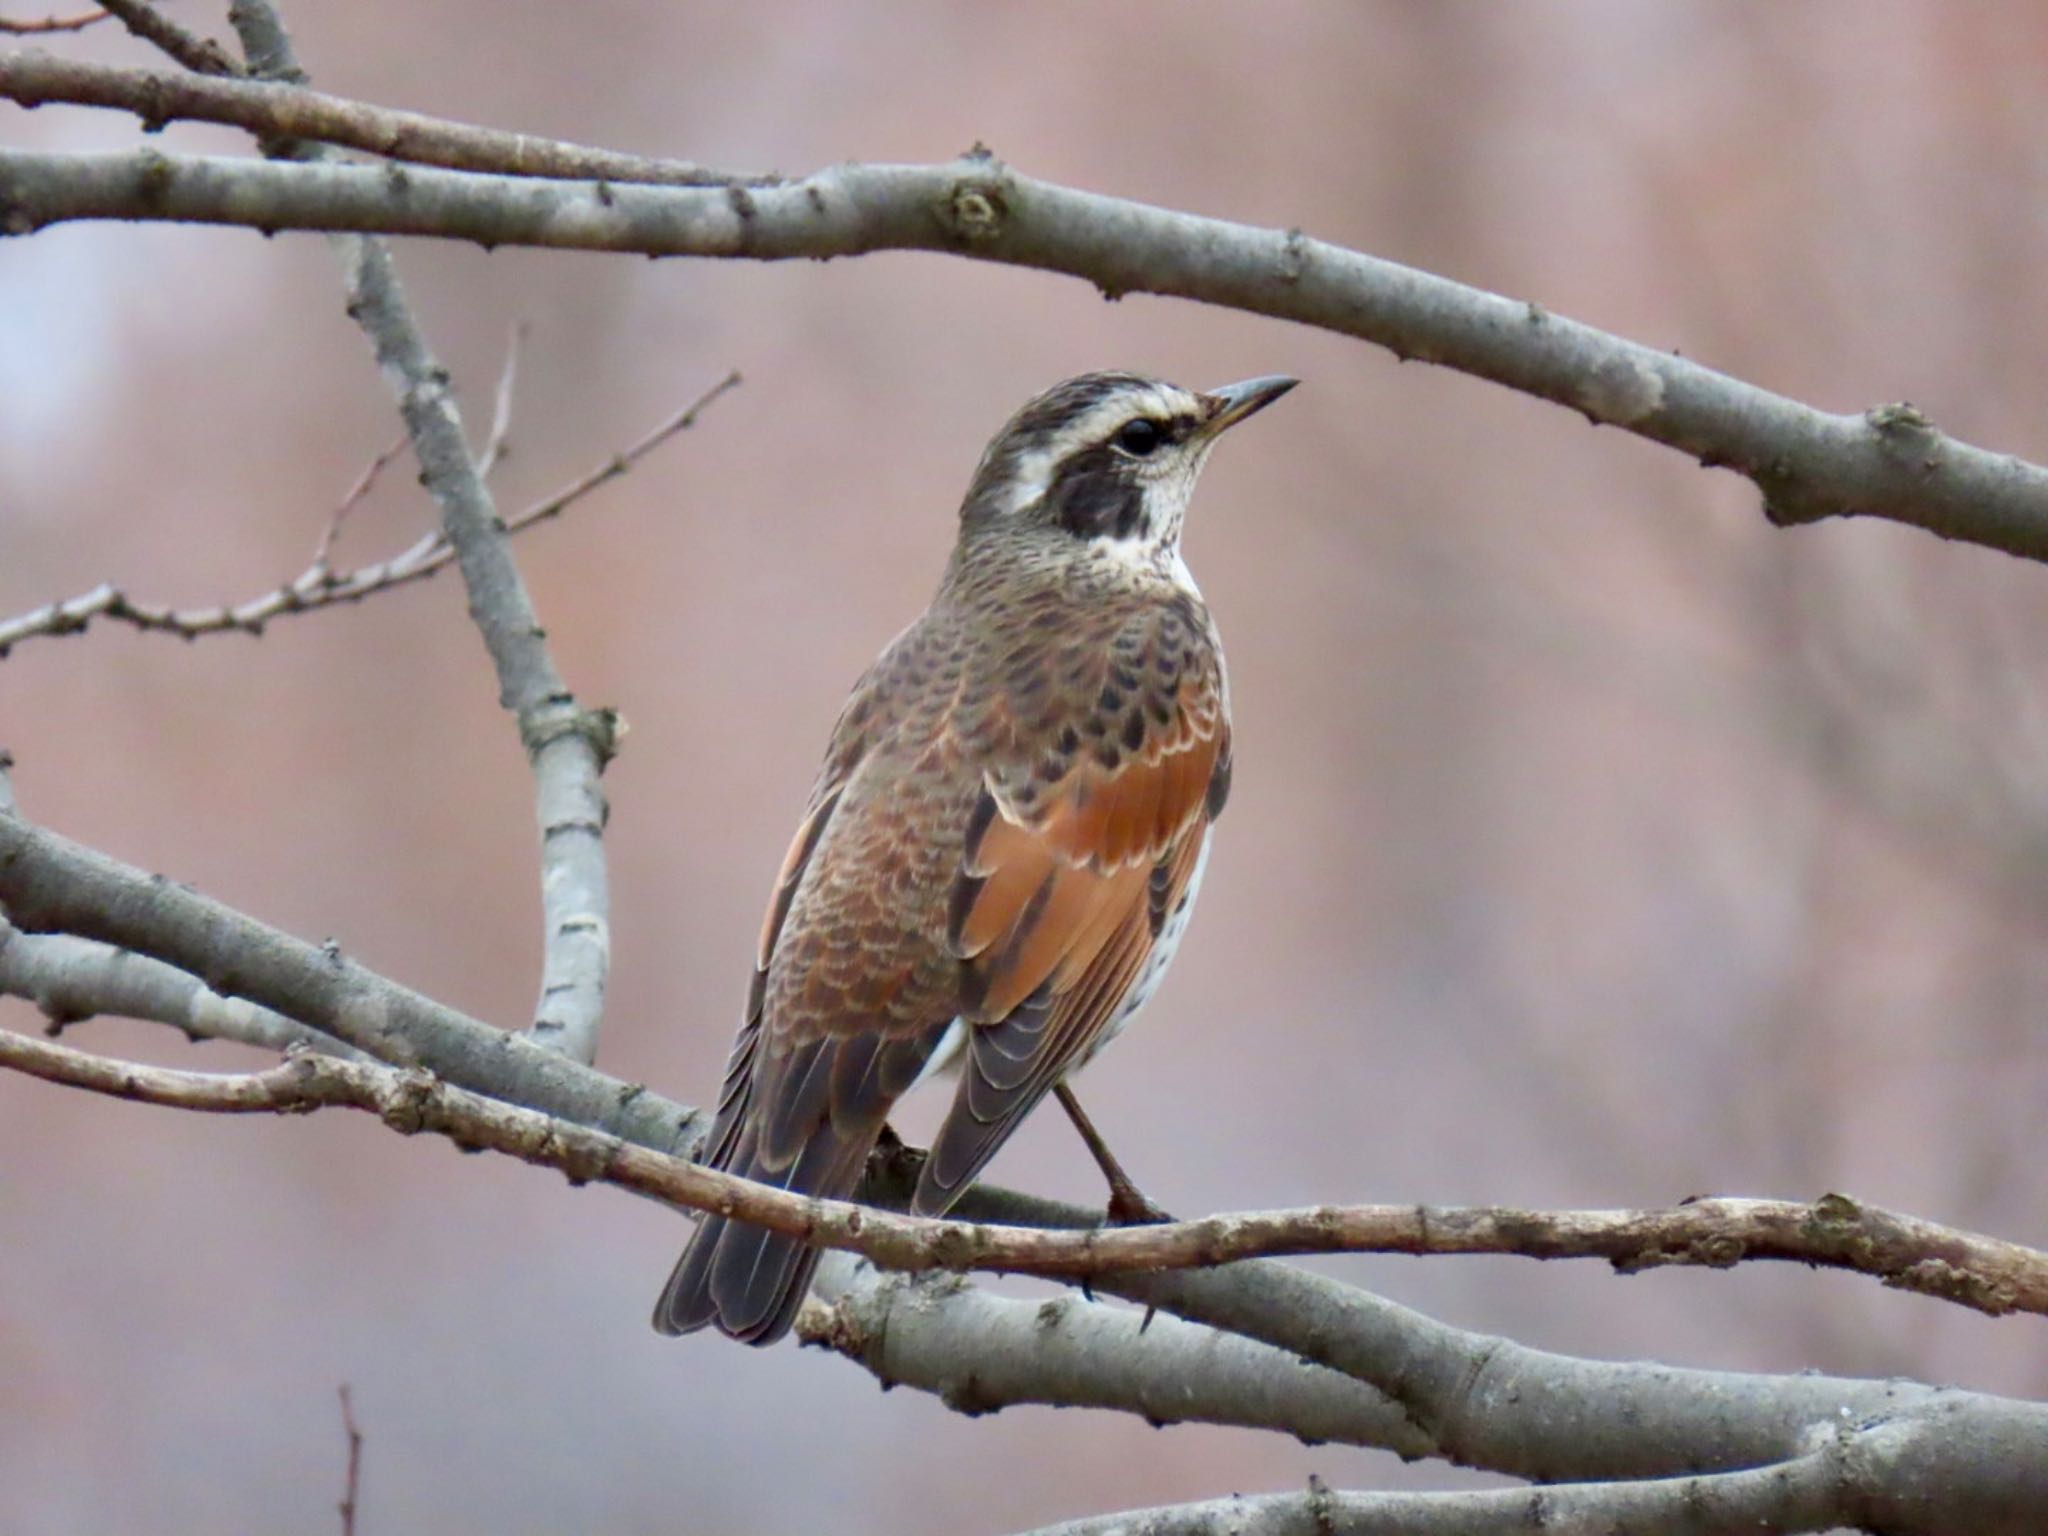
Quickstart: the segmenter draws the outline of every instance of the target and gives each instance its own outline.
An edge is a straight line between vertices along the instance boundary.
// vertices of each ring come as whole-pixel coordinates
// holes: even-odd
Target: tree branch
[[[327,1033],[380,1060],[424,1067],[440,1078],[679,1155],[690,1155],[704,1131],[701,1113],[575,1063],[524,1038],[495,1029],[366,969],[344,955],[338,944],[310,945],[185,888],[69,842],[13,815],[0,815],[0,902],[16,926],[30,932],[70,933],[153,956],[194,975],[220,996],[245,998]]]
[[[483,638],[498,679],[501,705],[514,715],[533,775],[539,828],[544,962],[531,1034],[536,1042],[586,1064],[595,1059],[610,959],[609,881],[603,839],[607,808],[599,780],[620,739],[614,713],[582,710],[555,666],[542,628],[509,546],[508,530],[469,450],[449,375],[434,357],[406,300],[386,243],[351,233],[333,241],[346,275],[349,314],[371,341],[381,373],[393,388],[427,488],[441,508],[442,526],[469,595],[469,614]],[[228,11],[254,75],[301,84],[304,78],[278,15],[264,0],[235,0]],[[266,143],[266,153],[317,168],[329,150],[280,138]]]
[[[2011,1450],[2048,1437],[2048,1407],[1976,1395],[1939,1392],[1906,1384],[1753,1377],[1566,1361],[1421,1321],[1420,1345],[1432,1330],[1481,1347],[1461,1373],[1466,1395],[1440,1433],[1417,1413],[1416,1383],[1393,1394],[1439,1454],[1545,1480],[1574,1476],[1662,1475],[1681,1469],[1752,1466],[1800,1453],[1816,1425],[1882,1419],[1912,1454],[1899,1486],[1937,1469],[1943,1478],[1964,1474],[1988,1512],[1982,1530],[2006,1530],[1995,1515],[2009,1499],[2048,1497],[2048,1462]],[[563,1172],[574,1183],[604,1181],[671,1204],[718,1211],[892,1263],[913,1229],[1004,1243],[1016,1232],[903,1217],[840,1202],[809,1200],[623,1141],[618,1137],[453,1087],[428,1073],[301,1054],[263,1073],[227,1075],[191,1073],[114,1061],[0,1030],[0,1066],[132,1101],[217,1113],[298,1113],[335,1106],[367,1110],[401,1133],[433,1132],[467,1148],[497,1151]],[[1573,1371],[1601,1377],[1600,1411],[1557,1414],[1553,1399]],[[1513,1462],[1470,1459],[1457,1449],[1469,1434],[1520,1450]],[[1326,1329],[1327,1308],[1291,1309],[1305,1326]],[[1262,1263],[1251,1270],[1315,1284],[1315,1278]],[[1721,1429],[1706,1440],[1676,1432],[1682,1422]],[[936,1259],[947,1266],[982,1265],[949,1249]],[[1103,1241],[1119,1234],[1036,1234]],[[1371,1344],[1361,1331],[1347,1340],[1351,1348]],[[1354,1292],[1363,1305],[1401,1311]],[[1290,1300],[1270,1282],[1266,1288],[1283,1306]],[[801,1210],[801,1222],[785,1224],[784,1215]]]
[[[1779,524],[1855,514],[1875,515],[2032,559],[2048,559],[2048,470],[1947,438],[1908,406],[1884,406],[1854,417],[1827,414],[1695,364],[1518,302],[1287,231],[1261,229],[1108,198],[1024,177],[984,154],[940,166],[837,166],[797,181],[748,189],[559,182],[404,167],[269,164],[144,150],[111,156],[0,150],[0,230],[21,235],[64,220],[103,218],[213,223],[261,229],[357,230],[560,248],[776,261],[919,249],[1062,272],[1090,280],[1111,296],[1150,291],[1287,319],[1375,342],[1402,356],[1443,364],[1555,402],[1753,480]]]
[[[1345,1252],[1521,1255],[1536,1258],[1606,1257],[1624,1272],[1668,1264],[1730,1265],[1749,1258],[1790,1259],[1877,1275],[1885,1281],[1987,1311],[2048,1313],[2048,1254],[1828,1197],[1812,1206],[1756,1200],[1707,1200],[1665,1211],[1540,1213],[1521,1210],[1362,1206],[1226,1214],[1151,1226],[1068,1231],[929,1220],[876,1211],[851,1202],[814,1199],[694,1167],[671,1185],[634,1163],[616,1182],[677,1204],[739,1218],[824,1246],[855,1251],[884,1267],[901,1270],[976,1269],[1074,1279],[1104,1277],[1124,1272],[1208,1268],[1256,1257]],[[484,1145],[523,1134],[486,1125],[493,1113],[544,1119],[535,1112],[478,1098],[446,1114],[457,1140]],[[89,1006],[74,992],[73,1009]]]
[[[272,82],[105,65],[33,52],[0,56],[0,93],[27,108],[55,103],[126,110],[138,116],[145,131],[156,131],[172,120],[204,121],[243,129],[264,139],[295,139],[346,147],[413,164],[552,179],[598,179],[626,183],[691,186],[769,185],[780,178],[730,175],[686,161],[637,155],[460,123]]]
[[[112,19],[112,13],[102,8],[70,16],[53,15],[35,20],[0,18],[0,34],[17,35],[34,35],[79,32]],[[0,59],[0,75],[4,75],[8,59]]]
[[[796,1319],[800,1340],[844,1356],[867,1369],[885,1387],[908,1386],[933,1394],[958,1413],[978,1415],[1025,1404],[1106,1409],[1137,1415],[1153,1425],[1204,1423],[1280,1432],[1312,1444],[1331,1442],[1388,1449],[1410,1460],[1434,1454],[1435,1446],[1391,1399],[1355,1380],[1246,1339],[1165,1316],[1063,1295],[1038,1303],[995,1296],[951,1272],[916,1275],[880,1272],[847,1256],[834,1254],[821,1264],[811,1300]]]
[[[219,43],[190,31],[160,13],[150,0],[103,0],[103,8],[118,18],[131,34],[151,44],[189,69],[211,76],[236,76],[242,69]]]
[[[444,532],[437,530],[388,560],[337,573],[329,564],[330,540],[325,537],[307,569],[290,581],[238,604],[181,609],[132,597],[124,588],[106,583],[65,601],[45,605],[0,622],[0,660],[25,639],[82,634],[96,618],[125,623],[143,631],[171,634],[188,640],[232,631],[259,637],[273,620],[363,599],[431,577],[455,558]],[[683,430],[688,430],[715,400],[742,382],[734,371],[635,442],[506,522],[509,535],[560,515],[589,494],[630,471],[642,459]],[[383,463],[382,455],[369,466],[372,472]],[[359,494],[361,479],[344,504]]]
[[[1717,1475],[1453,1493],[1357,1493],[1332,1491],[1313,1477],[1306,1493],[1225,1498],[1203,1503],[1083,1518],[1034,1531],[1027,1536],[1552,1536],[1558,1532],[1683,1532],[1687,1536],[1748,1536],[1755,1532],[1800,1533],[1846,1528],[1895,1536],[2027,1536],[2038,1531],[2048,1480],[2037,1446],[2008,1436],[1995,1445],[1957,1443],[1937,1423],[1890,1421],[1842,1427],[1822,1444],[1790,1459]],[[1985,1475],[2004,1456],[2031,1463],[2027,1472],[1995,1489]]]
[[[21,933],[0,914],[0,993],[31,1001],[44,1014],[52,1037],[74,1024],[102,1014],[167,1024],[182,1031],[191,1040],[222,1039],[279,1052],[306,1048],[352,1060],[371,1059],[335,1038],[241,998],[224,998],[191,975],[150,957],[69,935]]]
[[[1969,1414],[2030,1416],[2035,1436],[2048,1439],[2048,1410],[1896,1382],[1858,1382],[1808,1376],[1768,1377],[1578,1360],[1459,1330],[1338,1282],[1267,1260],[1208,1270],[1102,1277],[1096,1287],[1255,1340],[1368,1384],[1400,1403],[1411,1423],[1451,1460],[1517,1475],[1553,1478],[1647,1476],[1754,1465],[1794,1455],[1814,1424],[1965,1403]],[[151,877],[6,814],[0,817],[0,901],[20,928],[73,933],[144,952],[191,972],[223,996],[247,997],[388,1060],[422,1064],[442,1079],[573,1122],[658,1151],[690,1156],[704,1131],[700,1114],[480,1024],[362,968],[332,946],[317,949],[160,877]],[[956,1208],[962,1219],[1072,1228],[1094,1219],[1095,1213],[997,1188],[977,1187]],[[865,1197],[901,1206],[916,1180],[915,1161],[900,1156],[871,1167]]]

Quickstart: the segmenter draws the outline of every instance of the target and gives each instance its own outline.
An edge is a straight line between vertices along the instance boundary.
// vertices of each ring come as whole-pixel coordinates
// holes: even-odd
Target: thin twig
[[[1128,1272],[1206,1268],[1249,1258],[1317,1253],[1486,1254],[1546,1259],[1603,1258],[1623,1273],[1674,1264],[1726,1267],[1745,1260],[1780,1259],[1854,1271],[1993,1315],[2048,1312],[2048,1254],[1828,1195],[1813,1203],[1713,1198],[1662,1210],[1544,1212],[1493,1207],[1333,1206],[1227,1214],[1143,1227],[1067,1230],[990,1225],[898,1215],[844,1201],[812,1199],[668,1156],[451,1086],[425,1073],[303,1055],[262,1073],[231,1076],[189,1073],[113,1061],[0,1031],[0,1066],[122,1098],[211,1113],[295,1112],[333,1105],[352,1107],[563,1171],[574,1179],[609,1182],[674,1205],[734,1217],[898,1270],[981,1270],[1074,1279]]]
[[[330,144],[412,164],[531,177],[684,186],[748,187],[775,184],[777,176],[734,176],[685,161],[638,155],[471,125],[262,81],[219,78],[241,72],[238,67],[208,67],[195,62],[200,56],[165,49],[206,77],[197,79],[171,72],[105,65],[79,60],[18,56],[0,60],[0,93],[28,107],[57,102],[130,111],[151,128],[173,120],[205,121],[241,128],[266,139],[292,139]],[[116,9],[126,22],[134,12],[153,16],[138,0],[119,0]]]
[[[488,479],[508,449],[519,362],[527,329],[526,321],[514,322],[509,332],[505,359],[495,392],[493,419],[486,445],[475,461],[478,476]]]
[[[363,1436],[353,1415],[350,1386],[344,1382],[338,1389],[347,1447],[347,1455],[344,1494],[339,1506],[343,1536],[354,1536],[358,1509]]]
[[[293,585],[307,584],[307,578],[317,573],[324,577],[331,569],[332,554],[344,523],[353,509],[366,499],[385,469],[407,446],[409,439],[402,432],[371,459],[329,516],[306,572]]]
[[[208,77],[232,77],[242,74],[241,67],[218,42],[190,31],[161,14],[149,0],[102,0],[103,8],[118,18],[129,31],[189,69]],[[3,62],[10,68],[16,61],[11,58]]]
[[[33,35],[80,32],[112,18],[112,13],[105,8],[67,17],[50,16],[37,20],[17,20],[0,17],[0,34],[19,35]]]
[[[389,449],[369,465],[329,521],[312,563],[292,581],[238,604],[180,610],[131,597],[120,587],[107,583],[63,602],[48,604],[0,622],[0,658],[26,639],[80,634],[96,619],[123,623],[146,632],[168,633],[189,640],[232,631],[259,637],[271,620],[364,599],[432,576],[455,557],[442,532],[432,532],[389,560],[337,573],[326,565],[340,524],[393,454]],[[595,490],[620,477],[671,438],[693,426],[707,407],[743,381],[736,370],[621,452],[506,521],[506,532],[513,534],[560,515]]]

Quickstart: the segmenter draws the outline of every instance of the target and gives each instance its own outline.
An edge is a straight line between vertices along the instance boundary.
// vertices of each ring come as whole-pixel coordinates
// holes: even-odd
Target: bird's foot
[[[1176,1219],[1150,1200],[1127,1178],[1112,1182],[1106,1213],[1107,1223],[1114,1226],[1128,1226],[1166,1224]]]

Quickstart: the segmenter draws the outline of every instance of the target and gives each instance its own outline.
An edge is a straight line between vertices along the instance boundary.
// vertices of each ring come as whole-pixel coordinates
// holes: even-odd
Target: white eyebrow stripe
[[[1140,413],[1161,420],[1197,412],[1197,403],[1193,397],[1175,388],[1155,386],[1125,388],[1107,397],[1060,431],[1043,450],[1056,459],[1083,445],[1106,439],[1113,427]]]

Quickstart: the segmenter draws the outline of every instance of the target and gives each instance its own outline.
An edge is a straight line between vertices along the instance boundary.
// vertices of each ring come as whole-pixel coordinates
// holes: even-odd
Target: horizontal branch
[[[168,1024],[192,1040],[221,1039],[280,1052],[302,1047],[349,1058],[368,1059],[335,1038],[244,999],[222,997],[189,974],[147,956],[65,934],[24,934],[0,915],[0,995],[32,1001],[47,1020],[52,1037],[71,1025],[104,1015]]]
[[[828,1260],[796,1325],[801,1340],[856,1361],[885,1387],[908,1386],[935,1395],[956,1412],[976,1416],[1026,1404],[1106,1409],[1135,1414],[1154,1426],[1200,1423],[1276,1431],[1312,1444],[1330,1442],[1387,1449],[1411,1459],[1433,1454],[1435,1445],[1415,1428],[1399,1405],[1361,1382],[1253,1341],[1170,1317],[1065,1295],[1037,1303],[994,1295],[953,1274],[883,1274],[844,1255]]]
[[[1959,1433],[2001,1435],[2012,1422],[2048,1439],[2048,1409],[1979,1394],[1815,1375],[1763,1376],[1567,1357],[1461,1330],[1335,1280],[1268,1260],[1211,1269],[1103,1277],[1095,1287],[1257,1341],[1369,1385],[1392,1398],[1442,1457],[1524,1478],[1616,1478],[1751,1466],[1797,1454],[1815,1425],[1912,1413],[1947,1414]],[[419,1064],[440,1078],[660,1152],[691,1156],[704,1130],[702,1113],[540,1049],[378,976],[329,946],[309,945],[171,881],[144,873],[6,814],[0,814],[0,901],[19,928],[73,933],[148,954],[198,976],[222,996],[247,997],[386,1059]],[[1008,1190],[976,1185],[955,1210],[963,1219],[1070,1228],[1093,1219],[1093,1212]],[[917,1182],[917,1161],[898,1152],[871,1166],[864,1197],[899,1207]]]
[[[681,1207],[743,1220],[823,1247],[851,1251],[893,1271],[973,1270],[1087,1280],[1126,1272],[1207,1268],[1251,1258],[1329,1253],[1485,1254],[1546,1258],[1603,1257],[1626,1269],[1669,1263],[1733,1264],[1744,1258],[1789,1258],[1862,1272],[1983,1310],[2048,1312],[2048,1255],[1860,1206],[1837,1195],[1809,1207],[1786,1202],[1716,1200],[1650,1212],[1537,1212],[1496,1209],[1360,1206],[1229,1214],[1152,1226],[1058,1230],[922,1218],[798,1194],[648,1151],[613,1138],[593,1172],[591,1134],[538,1113],[454,1088],[423,1074],[400,1085],[387,1068],[298,1059],[209,1103],[175,1073],[126,1068],[122,1095],[194,1109],[307,1109],[330,1103],[385,1113],[400,1096],[424,1129],[556,1167],[580,1180],[604,1180]],[[103,1092],[81,1053],[39,1054],[11,1041],[0,1062]]]
[[[706,1124],[701,1112],[570,1061],[514,1034],[484,1024],[359,965],[334,944],[311,945],[162,877],[148,874],[9,815],[0,813],[0,908],[24,931],[68,933],[147,954],[189,972],[220,996],[246,998],[329,1034],[380,1060],[423,1067],[440,1078],[683,1156],[693,1152]]]
[[[903,1217],[835,1202],[808,1200],[620,1141],[615,1137],[451,1087],[428,1073],[301,1055],[265,1072],[233,1075],[197,1074],[114,1061],[0,1030],[0,1066],[117,1097],[182,1109],[229,1113],[299,1113],[334,1105],[368,1111],[402,1133],[432,1132],[467,1148],[497,1151],[563,1172],[573,1183],[604,1181],[675,1204],[694,1206],[747,1220],[771,1217],[794,1201],[808,1211],[804,1235],[822,1244],[886,1255],[912,1226],[961,1237],[985,1230],[993,1243],[1009,1240],[1015,1232]],[[2039,1406],[1886,1386],[1898,1403],[1896,1412],[1863,1415],[1885,1432],[1886,1455],[1870,1464],[1869,1482],[1852,1482],[1857,1506],[1907,1512],[1887,1530],[1943,1532],[1957,1527],[1923,1523],[1902,1491],[1931,1487],[1966,1490],[1979,1518],[1968,1528],[1985,1533],[2030,1530],[2013,1512],[2032,1518],[2048,1488],[2048,1464],[2031,1455],[2044,1431]],[[1694,1468],[1714,1464],[1698,1445],[1654,1433],[1661,1426],[1639,1420],[1631,1423],[1636,1455],[1678,1455]],[[1847,1383],[1829,1383],[1823,1417],[1853,1425],[1851,1400],[1866,1395]],[[1581,1421],[1571,1426],[1575,1445],[1590,1440],[1593,1426]],[[1779,1412],[1791,1411],[1790,1389],[1772,1394]],[[1535,1394],[1541,1383],[1523,1379],[1516,1393]],[[1070,1233],[1073,1238],[1113,1238],[1119,1234]],[[1666,1380],[1694,1374],[1657,1369]],[[1507,1353],[1505,1340],[1485,1356]]]
[[[1560,1532],[1683,1532],[1685,1536],[1790,1536],[1839,1528],[1856,1500],[1840,1482],[1839,1453],[1818,1451],[1791,1461],[1745,1471],[1670,1479],[1554,1485],[1538,1489],[1387,1493],[1332,1490],[1313,1477],[1306,1492],[1226,1497],[1195,1503],[1083,1517],[1028,1532],[1024,1536],[1556,1536]]]
[[[20,19],[0,17],[0,34],[19,35],[35,35],[80,32],[112,19],[111,13],[102,8],[68,16],[51,15],[40,19]],[[4,67],[5,60],[0,60],[0,67]]]
[[[299,139],[350,148],[414,164],[532,177],[689,186],[763,185],[779,178],[731,176],[687,161],[638,155],[472,125],[334,96],[308,88],[249,79],[114,66],[32,52],[0,55],[0,94],[27,108],[56,103],[124,110],[136,115],[147,133],[176,120],[203,121],[243,129],[266,139]]]
[[[0,232],[19,235],[72,219],[118,219],[426,236],[499,244],[721,258],[819,259],[889,250],[932,251],[1065,273],[1091,281],[1112,297],[1148,291],[1290,320],[1378,343],[1400,356],[1442,364],[1551,401],[1752,479],[1775,522],[1801,523],[1836,515],[1870,514],[2033,559],[2048,559],[2048,470],[1948,438],[1908,406],[1883,406],[1859,415],[1831,415],[1688,361],[1516,301],[1285,230],[1261,229],[1088,193],[1022,176],[985,154],[942,165],[847,165],[766,187],[659,187],[602,181],[562,182],[398,166],[277,164],[142,151],[107,155],[0,150]]]

